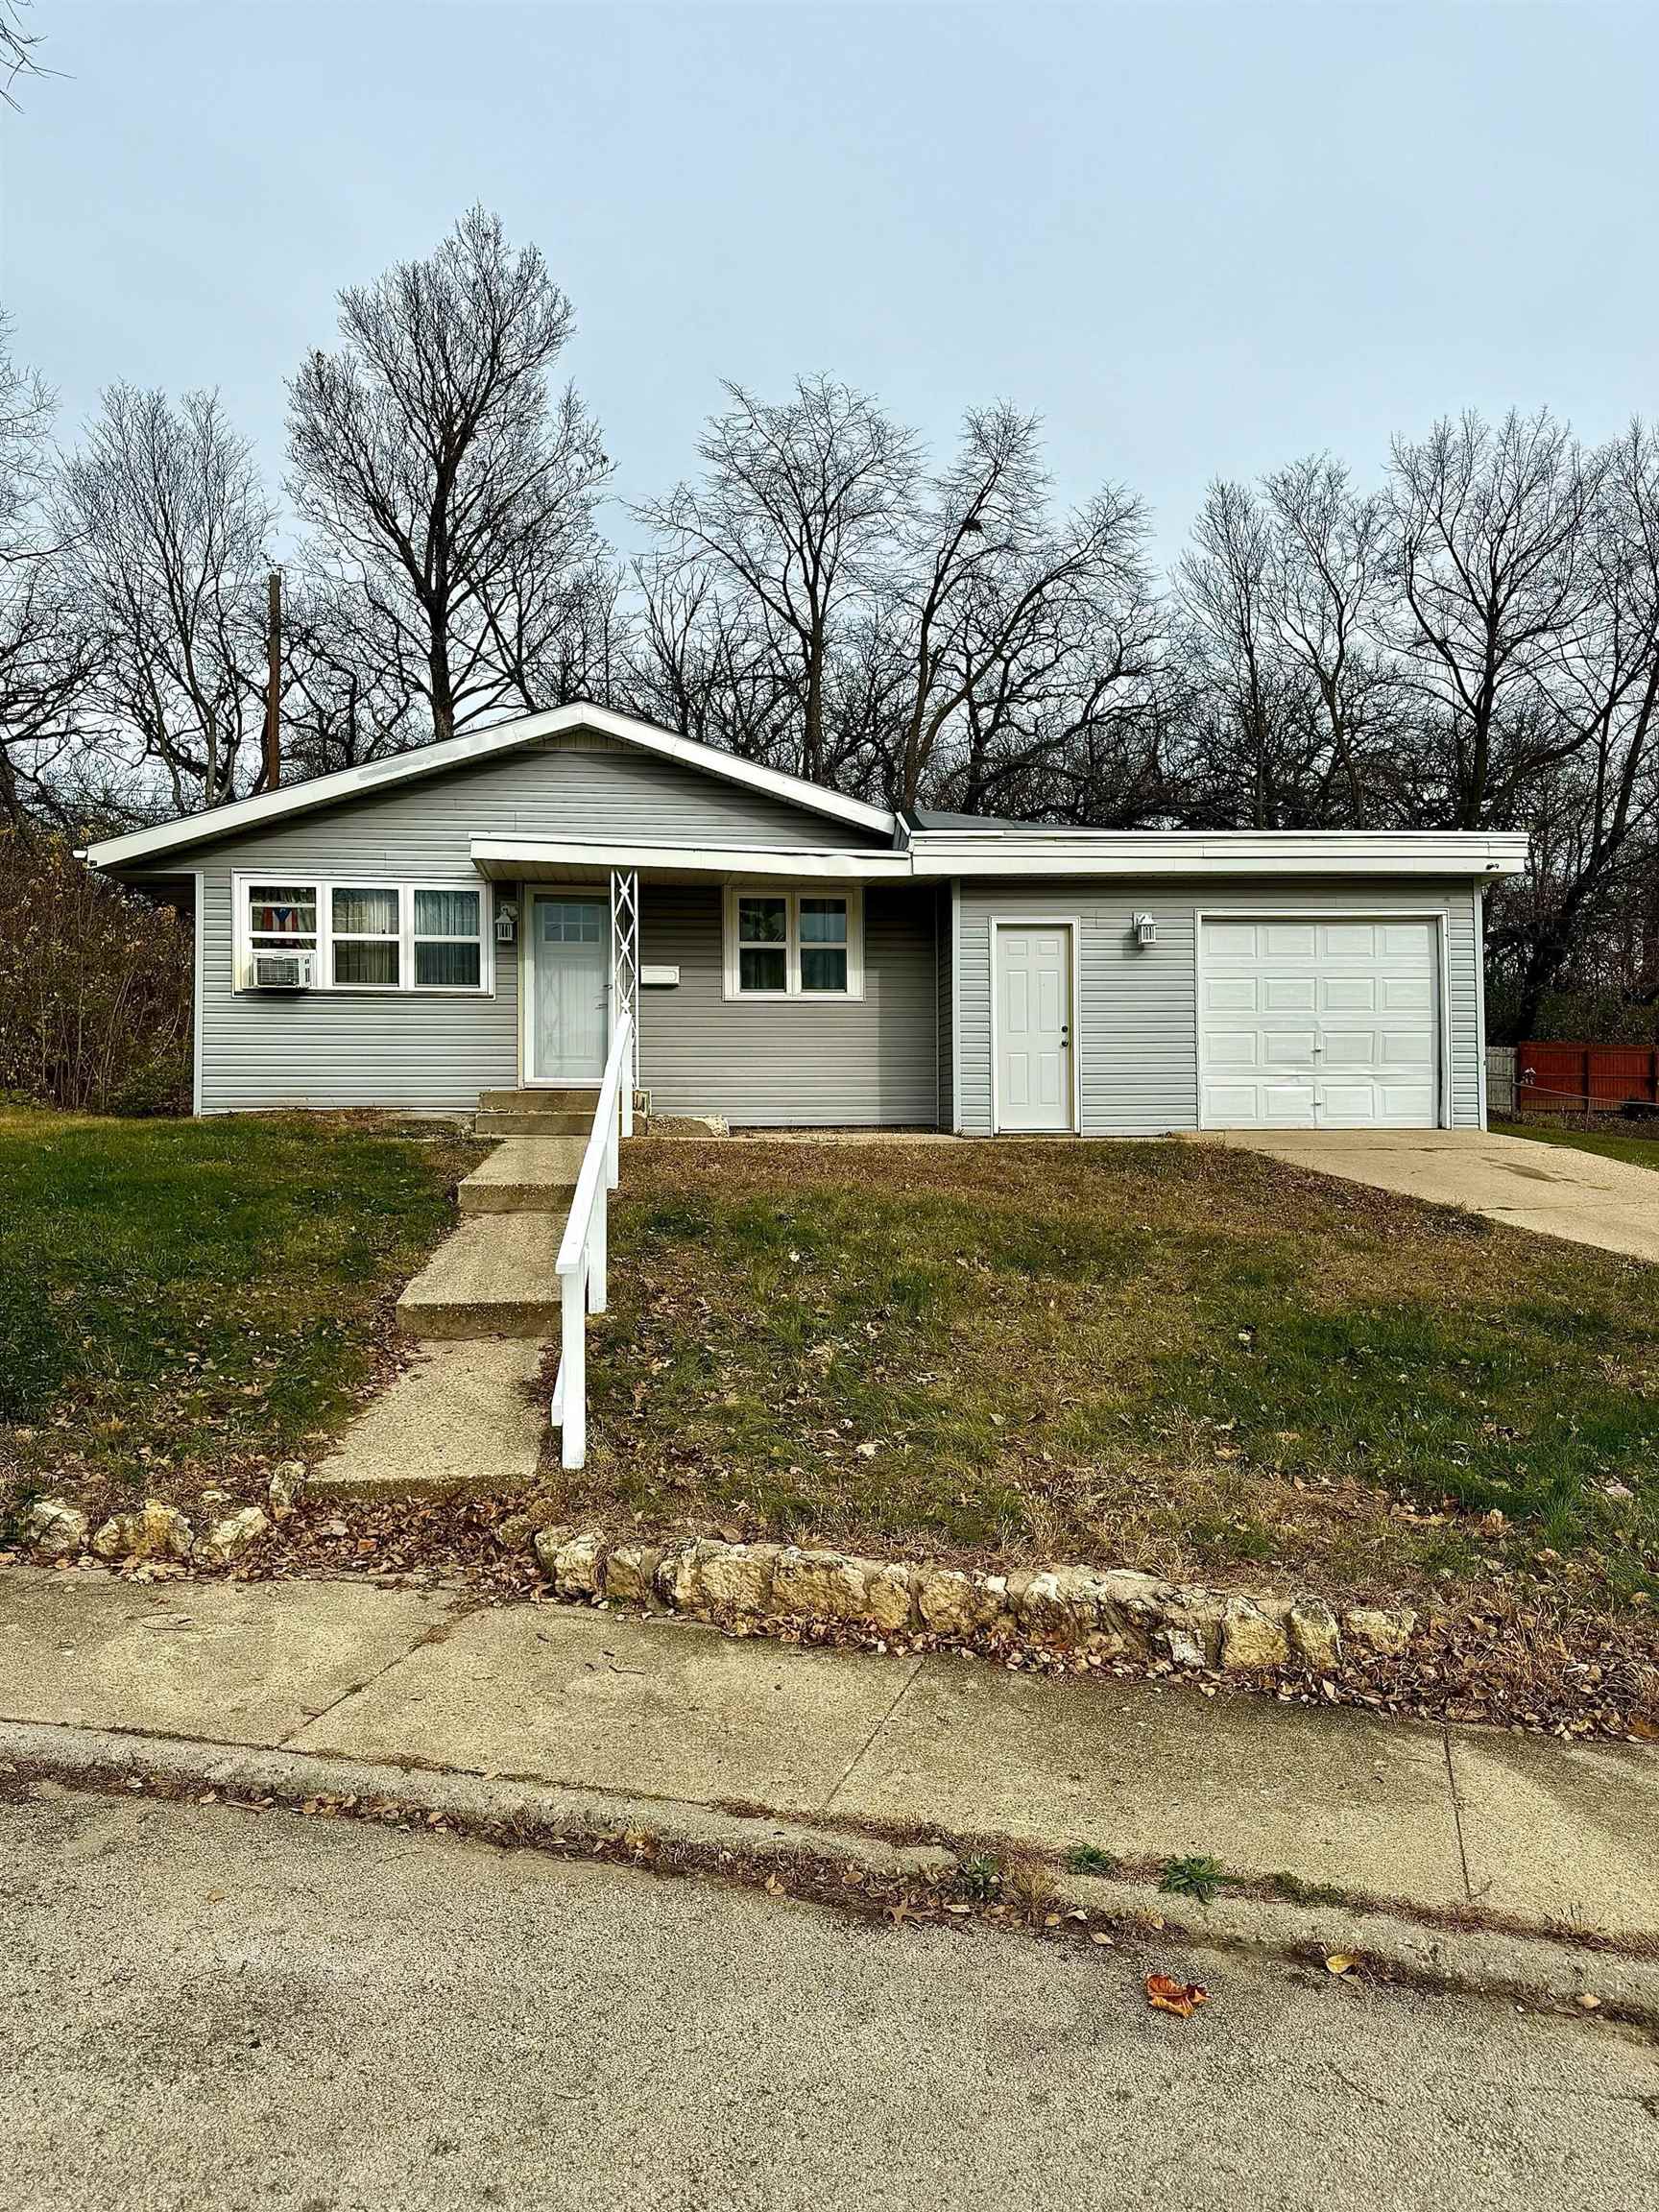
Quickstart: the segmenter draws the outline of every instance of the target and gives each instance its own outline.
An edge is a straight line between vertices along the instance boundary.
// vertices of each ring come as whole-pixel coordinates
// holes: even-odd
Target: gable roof
[[[302,782],[90,845],[83,855],[95,867],[117,867],[166,855],[284,818],[367,796],[383,788],[459,768],[568,731],[587,730],[892,841],[898,822],[893,813],[604,708],[576,702]]]

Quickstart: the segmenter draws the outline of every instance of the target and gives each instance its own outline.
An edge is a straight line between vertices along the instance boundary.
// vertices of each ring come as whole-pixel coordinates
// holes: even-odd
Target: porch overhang
[[[530,837],[474,836],[469,848],[477,873],[493,881],[607,882],[614,871],[636,873],[641,881],[724,883],[768,878],[872,882],[908,879],[912,873],[908,854],[903,852],[721,847],[541,839]]]

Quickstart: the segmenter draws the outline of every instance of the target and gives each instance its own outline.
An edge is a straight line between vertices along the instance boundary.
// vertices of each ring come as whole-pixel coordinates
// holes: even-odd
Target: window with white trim
[[[481,987],[483,969],[483,900],[478,888],[418,886],[413,889],[415,984],[422,989],[475,990]]]
[[[314,950],[318,943],[319,885],[315,882],[282,882],[260,881],[245,884],[245,935],[250,950]]]
[[[330,980],[335,987],[398,989],[401,979],[401,899],[396,885],[335,885],[330,887],[329,925],[331,950]]]
[[[275,950],[313,952],[311,987],[318,991],[489,994],[493,986],[489,887],[479,884],[386,882],[354,878],[300,879],[237,875],[233,879],[235,984],[238,991],[252,987],[254,954]]]
[[[725,992],[728,998],[857,998],[862,996],[862,892],[857,888],[830,891],[735,886],[727,892],[725,920]]]

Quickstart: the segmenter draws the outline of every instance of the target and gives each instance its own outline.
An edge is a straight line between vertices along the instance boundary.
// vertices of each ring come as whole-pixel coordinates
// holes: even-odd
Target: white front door
[[[607,1051],[610,983],[610,912],[606,900],[536,895],[531,902],[531,1001],[529,1013],[529,1081],[546,1084],[596,1082],[603,1076]]]
[[[1201,1126],[1433,1127],[1437,1118],[1440,1045],[1437,927],[1429,920],[1349,919],[1206,920],[1201,929]]]
[[[994,928],[995,1002],[997,1017],[996,1064],[996,1127],[1004,1131],[1067,1132],[1072,1130],[1071,931],[1069,926],[1002,926]]]

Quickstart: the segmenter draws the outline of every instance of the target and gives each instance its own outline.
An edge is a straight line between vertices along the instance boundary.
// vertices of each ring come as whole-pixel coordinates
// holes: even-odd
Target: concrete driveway
[[[1427,1200],[1464,1207],[1497,1221],[1659,1263],[1659,1172],[1565,1146],[1477,1131],[1224,1131],[1218,1141],[1332,1175]]]

